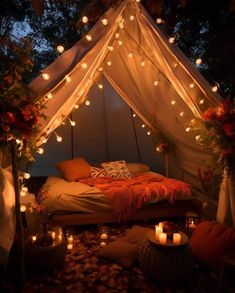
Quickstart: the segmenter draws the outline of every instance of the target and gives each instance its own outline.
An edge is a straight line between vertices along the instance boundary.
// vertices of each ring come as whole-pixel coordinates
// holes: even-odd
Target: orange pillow
[[[56,164],[56,166],[62,173],[64,178],[69,182],[78,180],[84,178],[90,177],[91,173],[91,168],[89,164],[84,159],[80,158],[76,158],[71,160],[62,161]]]
[[[199,224],[196,228],[190,240],[190,244],[192,248],[192,252],[194,256],[211,267],[213,269],[217,271],[220,269],[220,257],[231,252],[235,251],[235,229],[224,225],[213,222],[204,221]]]

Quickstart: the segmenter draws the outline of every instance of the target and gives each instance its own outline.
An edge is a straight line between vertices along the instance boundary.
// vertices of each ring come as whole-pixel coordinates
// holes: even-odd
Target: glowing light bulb
[[[66,82],[69,83],[71,82],[71,77],[70,76],[66,76],[65,79]]]
[[[194,88],[195,84],[193,83],[192,82],[189,86],[190,88]]]
[[[28,187],[24,186],[22,186],[21,190],[27,193],[28,191]]]
[[[130,15],[129,19],[132,21],[136,18],[135,17],[134,15]]]
[[[219,86],[215,85],[211,88],[213,92],[217,92],[218,91],[218,87]]]
[[[203,103],[205,102],[204,99],[202,99],[198,102],[201,104],[205,104]]]
[[[118,44],[121,46],[123,43],[121,40],[118,40]]]
[[[88,100],[86,100],[85,103],[85,105],[89,106],[90,105],[90,101]]]
[[[43,144],[47,142],[47,138],[46,137],[42,137],[41,140],[41,141]]]
[[[37,152],[40,154],[43,154],[44,153],[44,149],[42,148],[38,148]]]
[[[124,27],[124,25],[123,20],[122,22],[118,22],[120,23],[118,24],[120,29],[123,29]]]
[[[175,38],[174,37],[170,37],[168,40],[169,43],[173,44],[175,40]]]
[[[44,80],[49,80],[50,79],[50,75],[48,73],[44,73],[43,72],[42,77]]]
[[[184,112],[182,112],[184,111],[180,112],[180,114],[179,114],[181,117],[184,116]]]
[[[157,18],[156,21],[157,24],[159,24],[163,23],[163,20],[161,18]]]
[[[78,109],[79,107],[79,105],[75,104],[74,107],[74,109]]]
[[[87,16],[83,16],[82,18],[82,22],[85,23],[87,23],[89,20]]]
[[[195,65],[200,65],[202,63],[202,59],[201,58],[197,58],[195,62],[197,64]]]
[[[103,89],[103,84],[98,84],[98,88],[101,89]]]
[[[111,61],[107,61],[107,65],[110,66],[112,65],[112,62]]]
[[[142,128],[145,128],[146,125],[144,124],[142,124]]]
[[[140,65],[143,67],[144,67],[146,62],[147,61],[143,60]]]
[[[104,18],[101,20],[102,24],[106,26],[108,24],[108,20],[105,18]]]
[[[131,58],[133,57],[133,53],[129,52],[131,53],[128,53],[128,57]]]
[[[85,36],[87,41],[91,41],[92,40],[92,36],[88,34],[88,35]]]
[[[88,67],[87,63],[83,62],[81,65],[82,68],[85,69]]]
[[[24,178],[27,179],[28,179],[32,176],[30,174],[26,172],[25,174],[24,172]]]
[[[154,81],[153,85],[154,83],[154,86],[158,86],[159,82],[160,81]]]
[[[28,209],[27,208],[25,205],[21,205],[20,207],[20,211],[23,212],[24,212]]]
[[[63,140],[61,136],[57,135],[56,134],[56,138],[57,142],[62,142],[62,140]]]
[[[48,93],[47,96],[48,101],[49,100],[53,98],[53,94],[52,93]]]
[[[114,47],[112,46],[108,46],[109,51],[113,51],[114,49]]]
[[[26,194],[26,192],[25,191],[21,189],[20,192],[20,196],[24,197]]]
[[[174,101],[173,99],[171,102],[171,105],[175,105],[176,103],[175,99]]]
[[[76,122],[72,120],[70,120],[70,123],[73,128],[76,124]]]
[[[190,132],[191,128],[189,127],[188,126],[185,130],[186,132]]]
[[[103,67],[99,67],[98,70],[100,72],[104,71],[103,70]]]
[[[18,139],[16,139],[16,143],[19,144],[23,143],[22,142],[22,140]]]
[[[147,135],[150,136],[151,134],[150,130],[149,132],[148,130]]]
[[[200,137],[201,139],[200,135],[198,135],[195,137],[196,141],[200,141]]]
[[[132,117],[133,115],[134,119],[136,117],[136,113],[133,113]]]
[[[157,146],[156,149],[157,152],[160,152],[160,147]]]
[[[174,69],[175,68],[179,65],[178,64],[176,61],[173,65]]]
[[[117,40],[120,36],[120,34],[118,33],[117,34],[116,32],[115,37]]]
[[[58,45],[57,48],[56,48],[59,53],[63,53],[64,51],[64,47],[62,45]]]

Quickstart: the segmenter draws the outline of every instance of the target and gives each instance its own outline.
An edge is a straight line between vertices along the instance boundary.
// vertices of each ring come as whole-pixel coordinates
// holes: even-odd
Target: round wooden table
[[[166,245],[163,245],[158,242],[155,237],[155,231],[151,231],[147,233],[147,234],[140,248],[139,253],[139,260],[143,271],[148,275],[164,283],[184,281],[191,276],[193,269],[193,258],[190,247],[188,243],[188,239],[187,235],[182,232],[178,232],[181,234],[181,243],[178,245],[174,245],[172,239],[167,239]]]

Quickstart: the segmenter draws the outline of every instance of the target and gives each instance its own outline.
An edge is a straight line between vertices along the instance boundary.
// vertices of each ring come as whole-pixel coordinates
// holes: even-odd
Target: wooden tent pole
[[[139,145],[138,142],[137,134],[135,125],[134,121],[133,112],[132,108],[130,107],[131,116],[133,128],[135,140],[137,149],[138,157],[138,161],[141,162],[142,162],[140,151]]]
[[[20,288],[18,288],[19,292],[23,292],[23,286],[25,279],[25,266],[24,257],[25,253],[24,240],[24,232],[21,214],[20,207],[20,201],[19,180],[19,174],[17,165],[16,160],[16,145],[13,143],[11,143],[10,147],[12,166],[12,171],[14,183],[15,195],[15,205],[16,227],[16,231],[17,239],[16,243],[17,249],[17,256],[16,256],[18,261],[15,263],[17,272],[18,274],[18,280],[15,280],[20,283],[18,284]]]
[[[169,174],[169,162],[168,155],[166,152],[165,157],[165,174],[167,178]]]

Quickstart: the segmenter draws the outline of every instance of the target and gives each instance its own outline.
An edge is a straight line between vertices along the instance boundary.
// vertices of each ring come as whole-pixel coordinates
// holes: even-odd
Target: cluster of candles
[[[100,247],[103,247],[107,245],[108,237],[108,232],[106,228],[101,228],[100,237]]]
[[[51,237],[53,241],[54,242],[57,237],[59,241],[61,241],[63,237],[63,232],[61,228],[59,228],[58,231],[48,231],[48,233]],[[31,243],[35,243],[37,241],[38,237],[38,235],[36,234],[30,236]]]
[[[159,224],[155,226],[155,237],[158,242],[162,245],[166,245],[167,243],[167,233],[163,232],[164,227],[164,223],[163,222],[159,222]],[[173,233],[173,244],[176,245],[180,245],[181,243],[181,234],[179,233]]]
[[[67,248],[68,250],[72,250],[74,246],[74,240],[73,235],[68,235],[67,238]]]

